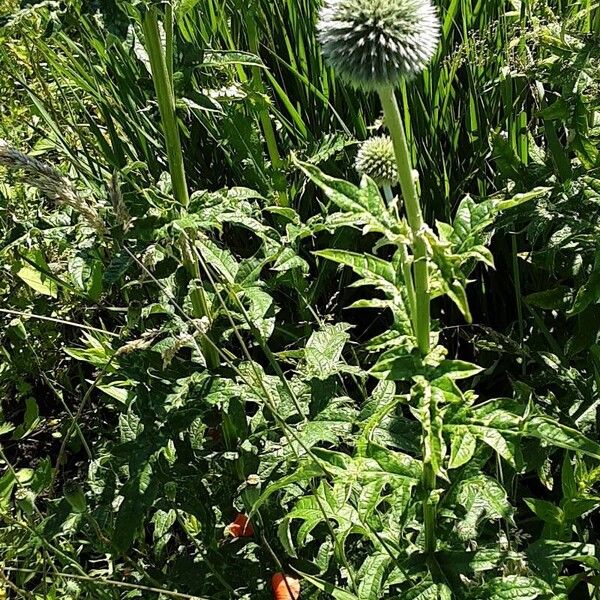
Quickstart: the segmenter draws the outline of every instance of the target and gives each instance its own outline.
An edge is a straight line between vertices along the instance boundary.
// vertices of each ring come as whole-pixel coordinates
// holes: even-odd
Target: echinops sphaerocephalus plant
[[[424,359],[431,351],[431,333],[429,259],[424,233],[426,227],[413,174],[411,155],[395,91],[401,80],[414,77],[424,70],[435,54],[440,36],[440,25],[436,10],[430,0],[325,0],[317,27],[324,57],[342,79],[354,87],[377,92],[381,100],[386,124],[391,137],[407,220],[412,234],[413,260],[401,249],[401,268],[408,293],[413,331],[421,355]],[[424,458],[422,480],[423,495],[424,545],[426,554],[432,554],[436,548],[436,499],[437,476],[430,462]],[[423,431],[423,457],[428,455],[428,438],[431,433],[425,425]],[[389,197],[390,186],[385,186]]]
[[[387,136],[378,136],[369,139],[362,143],[356,157],[355,167],[359,174],[368,176],[372,179],[380,186],[395,186],[398,180],[398,173],[393,144],[391,138]]]
[[[436,9],[429,0],[326,0],[320,14],[318,33],[324,56],[340,77],[355,87],[371,90],[375,90],[421,72],[434,56],[440,35],[440,26]]]

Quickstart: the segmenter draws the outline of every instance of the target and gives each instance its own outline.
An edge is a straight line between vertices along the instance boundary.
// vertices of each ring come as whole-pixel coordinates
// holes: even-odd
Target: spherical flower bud
[[[355,167],[359,174],[368,176],[372,179],[380,186],[395,186],[398,181],[398,173],[396,160],[392,140],[387,136],[379,136],[368,139],[361,145],[356,158]]]
[[[325,0],[317,26],[319,39],[326,60],[336,71],[340,77],[355,87],[367,90],[375,90],[388,85],[396,85],[400,79],[414,76],[422,71],[434,56],[440,35],[440,24],[435,7],[430,0]]]

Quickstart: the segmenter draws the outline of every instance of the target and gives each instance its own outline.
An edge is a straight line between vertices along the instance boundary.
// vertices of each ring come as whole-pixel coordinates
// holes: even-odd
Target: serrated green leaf
[[[196,242],[200,253],[208,265],[216,270],[228,283],[233,284],[235,281],[239,267],[238,263],[231,253],[227,250],[219,247],[208,239],[204,239]]]
[[[318,256],[350,267],[360,276],[368,280],[373,285],[378,285],[387,290],[391,289],[395,292],[397,281],[396,272],[392,264],[380,258],[371,255],[361,254],[343,250],[324,250],[314,253]]]
[[[339,372],[342,365],[340,363],[343,350],[351,335],[347,333],[351,326],[346,323],[337,323],[333,325],[326,324],[320,330],[313,333],[307,342],[304,353],[306,362],[304,373],[307,378],[315,378],[324,380]]]
[[[585,436],[576,430],[561,424],[549,417],[535,416],[526,420],[524,429],[524,433],[532,437],[538,438],[548,444],[569,450],[581,452],[600,461],[600,445]]]
[[[325,175],[318,167],[295,160],[296,165],[317,185],[323,190],[331,201],[344,211],[355,215],[355,222],[361,222],[369,226],[374,231],[386,234],[391,238],[398,237],[390,232],[394,225],[394,221],[389,214],[379,190],[372,180],[365,178],[360,188],[348,182]]]
[[[382,589],[386,569],[391,562],[391,557],[387,554],[375,554],[366,558],[358,572],[357,578],[360,582],[358,589],[358,596],[359,600],[379,600],[382,596]]]
[[[460,426],[452,431],[451,440],[451,453],[448,468],[453,469],[460,467],[470,461],[473,456],[476,449],[476,437],[472,435],[467,427],[460,427]]]

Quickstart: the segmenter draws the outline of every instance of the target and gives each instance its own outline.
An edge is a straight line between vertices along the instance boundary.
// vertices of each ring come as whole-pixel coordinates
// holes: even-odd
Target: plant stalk
[[[160,35],[156,8],[152,7],[148,9],[143,21],[143,30],[151,67],[155,90],[165,137],[167,155],[175,199],[184,207],[188,206],[189,198],[178,126],[177,122],[175,98],[168,66],[172,58],[167,59],[163,50]]]
[[[390,85],[379,90],[386,123],[393,142],[401,187],[409,225],[412,231],[414,239],[414,274],[416,309],[416,315],[415,319],[417,343],[422,355],[426,356],[430,349],[430,296],[429,292],[427,256],[426,246],[422,236],[424,221],[412,172],[412,163],[398,104],[396,98],[394,90]]]
[[[416,337],[417,327],[416,317],[417,313],[416,308],[416,300],[413,277],[411,269],[410,259],[406,245],[402,244],[399,247],[401,262],[401,267],[407,295],[409,303],[409,308],[413,331]],[[383,187],[385,197],[389,206],[393,201],[393,193],[391,188],[388,184]],[[398,212],[396,208],[396,215]]]
[[[430,298],[428,276],[427,253],[425,242],[422,236],[422,231],[425,224],[412,171],[412,161],[400,112],[394,89],[390,85],[379,90],[386,123],[393,142],[399,176],[408,222],[413,234],[414,272],[414,311],[412,317],[419,350],[424,358],[430,352]],[[436,505],[431,495],[436,488],[436,476],[430,464],[426,461],[423,465],[422,483],[423,493],[423,512],[425,547],[425,554],[433,555],[436,548]]]
[[[164,133],[169,167],[175,200],[185,209],[189,206],[189,194],[186,179],[184,163],[176,112],[176,104],[172,76],[173,44],[172,33],[172,12],[167,12],[167,51],[162,48],[156,7],[151,7],[147,11],[142,24],[162,124]],[[189,293],[195,318],[207,317],[210,321],[210,311],[204,290],[195,284]],[[199,280],[201,275],[199,264],[190,250],[187,239],[181,239],[181,248],[184,266],[193,280]],[[208,369],[216,369],[219,364],[218,354],[208,340],[203,339],[201,345]]]
[[[283,169],[283,161],[280,154],[277,143],[274,129],[268,109],[264,108],[259,110],[259,118],[262,128],[271,164],[274,170],[281,173]],[[259,42],[258,33],[254,16],[251,11],[253,9],[248,9],[246,13],[246,24],[249,46],[251,52],[258,57],[259,55]],[[252,73],[252,81],[255,88],[260,94],[266,96],[267,94],[262,78],[260,67],[254,65],[251,69]],[[288,207],[290,204],[286,191],[279,190],[278,193],[278,202],[279,206]]]

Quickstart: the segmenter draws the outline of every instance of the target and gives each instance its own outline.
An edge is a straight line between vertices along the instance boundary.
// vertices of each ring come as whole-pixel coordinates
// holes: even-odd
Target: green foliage
[[[382,126],[374,98],[346,89],[324,65],[314,34],[316,4],[308,1],[44,2],[21,6],[0,1],[0,153],[0,475],[0,590],[24,598],[271,598],[270,577],[280,571],[301,579],[303,600],[597,598],[600,585],[596,512],[600,504],[598,388],[600,382],[599,107],[599,9],[591,2],[438,1],[443,28],[440,52],[425,74],[402,86],[399,94],[427,224],[416,234],[406,223],[402,197],[352,173],[356,141]],[[414,248],[423,242],[434,316],[429,354],[421,354],[415,333]],[[250,518],[252,535],[233,538],[228,527],[240,512]]]

